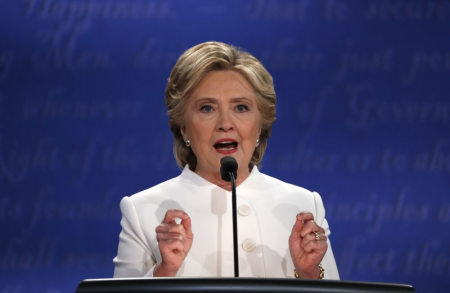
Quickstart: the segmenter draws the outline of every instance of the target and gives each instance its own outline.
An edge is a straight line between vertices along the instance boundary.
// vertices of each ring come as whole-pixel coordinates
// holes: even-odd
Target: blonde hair
[[[188,163],[191,170],[195,170],[197,163],[197,159],[191,148],[186,146],[182,136],[180,128],[184,125],[184,116],[186,104],[189,97],[193,90],[208,72],[220,70],[232,70],[241,73],[251,85],[255,91],[257,98],[258,109],[262,115],[261,132],[259,139],[259,143],[256,147],[249,164],[249,170],[255,165],[260,165],[267,145],[267,141],[271,133],[271,126],[275,119],[276,96],[272,77],[259,60],[250,54],[231,45],[219,42],[206,42],[197,45],[189,49],[182,54],[174,66],[169,77],[165,93],[165,102],[168,110],[169,124],[174,137],[173,152],[178,165],[183,168]]]

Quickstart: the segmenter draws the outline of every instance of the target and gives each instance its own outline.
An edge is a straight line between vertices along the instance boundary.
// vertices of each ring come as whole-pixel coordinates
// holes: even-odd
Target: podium
[[[260,292],[269,293],[296,292],[310,292],[314,293],[318,292],[345,293],[369,293],[382,292],[384,293],[415,292],[414,288],[409,285],[385,283],[326,280],[309,280],[289,279],[267,278],[122,278],[116,279],[88,279],[80,282],[75,293],[140,293],[149,292],[153,293],[190,292],[206,292],[235,293],[239,292],[252,293]]]

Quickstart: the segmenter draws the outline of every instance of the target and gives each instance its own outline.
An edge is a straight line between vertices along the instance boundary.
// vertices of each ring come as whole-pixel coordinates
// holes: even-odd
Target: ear
[[[186,138],[186,128],[185,126],[181,126],[180,128],[180,132],[183,138],[184,141]]]

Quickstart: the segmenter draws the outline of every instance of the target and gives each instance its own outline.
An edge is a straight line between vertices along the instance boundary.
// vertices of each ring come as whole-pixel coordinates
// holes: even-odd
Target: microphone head
[[[233,157],[229,156],[225,156],[220,160],[221,166],[220,171],[222,179],[226,181],[231,181],[230,174],[231,172],[236,180],[237,174],[238,164],[236,160]]]

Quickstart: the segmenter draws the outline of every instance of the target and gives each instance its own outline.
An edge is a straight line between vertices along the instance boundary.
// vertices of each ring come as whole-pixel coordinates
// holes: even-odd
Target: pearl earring
[[[190,147],[191,143],[190,145],[190,140],[188,139],[185,140],[185,145],[186,147]]]
[[[259,145],[259,141],[260,143],[259,137],[256,141],[256,147],[260,146]]]

